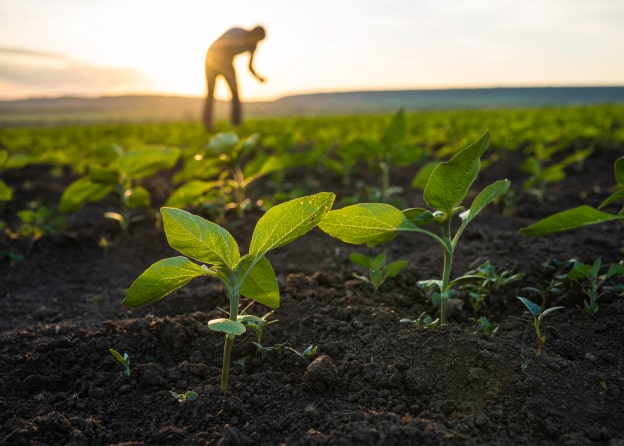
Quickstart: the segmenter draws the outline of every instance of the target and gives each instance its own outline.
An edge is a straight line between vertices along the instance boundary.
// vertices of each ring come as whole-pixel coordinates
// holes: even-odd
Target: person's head
[[[266,33],[265,29],[261,26],[257,26],[250,31],[250,35],[254,41],[258,42],[262,40],[266,37]]]

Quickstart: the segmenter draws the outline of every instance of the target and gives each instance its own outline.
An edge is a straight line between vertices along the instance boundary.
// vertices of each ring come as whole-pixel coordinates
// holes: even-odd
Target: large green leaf
[[[510,181],[506,179],[504,180],[499,180],[483,189],[477,196],[472,203],[470,209],[464,212],[462,215],[466,225],[472,220],[486,207],[494,200],[507,192],[510,186]]]
[[[152,265],[139,276],[131,285],[122,303],[127,306],[136,307],[152,303],[162,299],[173,291],[185,285],[191,280],[206,274],[206,270],[202,267],[194,263],[186,257],[179,256],[161,260]]]
[[[480,158],[487,148],[490,140],[489,131],[486,131],[476,142],[458,152],[449,161],[438,164],[431,173],[424,190],[424,199],[431,208],[442,211],[446,216],[451,216],[455,208],[461,204],[478,174],[480,167]]]
[[[413,230],[417,227],[398,209],[391,205],[382,203],[362,203],[345,207],[328,213],[319,225],[320,229],[329,235],[351,244],[366,244],[373,246],[386,242],[394,238],[400,230]]]
[[[223,266],[231,270],[240,257],[238,245],[230,233],[219,225],[183,210],[173,208],[163,207],[161,210],[165,233],[170,246],[185,255],[204,263],[219,266]]]
[[[332,206],[336,195],[329,192],[322,192],[317,194],[294,199],[270,208],[258,221],[254,230],[250,244],[249,253],[260,258],[270,250],[287,244],[300,237],[315,227],[325,216]]]
[[[70,212],[78,210],[87,202],[96,202],[100,200],[110,192],[113,190],[112,186],[100,183],[93,183],[88,176],[85,176],[76,180],[67,187],[63,193],[59,205],[59,210],[62,212]]]
[[[128,176],[139,179],[148,177],[161,170],[172,168],[176,163],[180,154],[179,148],[174,148],[159,146],[149,146],[124,153],[119,157],[119,161],[120,170]]]
[[[239,264],[241,278],[246,273],[245,279],[243,282],[240,291],[242,295],[257,302],[270,307],[275,308],[279,307],[280,301],[279,287],[275,273],[270,262],[264,257],[258,259],[251,270],[247,271],[249,267],[253,262],[255,257],[246,254],[241,260]]]
[[[583,205],[578,207],[554,214],[545,218],[530,226],[520,229],[520,234],[530,236],[540,236],[545,234],[562,232],[586,226],[614,220],[619,220],[624,219],[624,217],[603,212],[587,205]]]

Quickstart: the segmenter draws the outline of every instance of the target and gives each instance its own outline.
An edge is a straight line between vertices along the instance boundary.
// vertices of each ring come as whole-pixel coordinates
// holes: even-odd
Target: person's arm
[[[256,47],[250,50],[249,64],[248,67],[251,74],[255,76],[260,82],[265,82],[265,78],[262,77],[257,74],[254,69],[253,64]]]

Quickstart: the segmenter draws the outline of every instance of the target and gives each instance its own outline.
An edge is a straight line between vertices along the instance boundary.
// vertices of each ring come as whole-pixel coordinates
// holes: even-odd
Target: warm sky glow
[[[318,0],[314,2],[239,0],[179,0],[170,3],[151,0],[0,0],[0,99],[36,96],[121,94],[135,92],[204,95],[203,60],[207,46],[230,26],[252,27],[259,23],[267,27],[267,39],[260,44],[256,56],[256,71],[269,80],[260,85],[246,70],[247,56],[240,56],[237,61],[242,99],[268,99],[299,92],[474,86],[588,85],[623,85],[624,77],[624,3],[620,0],[395,0]]]

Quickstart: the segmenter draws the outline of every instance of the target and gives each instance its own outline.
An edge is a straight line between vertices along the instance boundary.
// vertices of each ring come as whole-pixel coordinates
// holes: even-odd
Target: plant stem
[[[224,350],[222,366],[222,371],[220,389],[227,392],[229,385],[229,377],[231,358],[231,352],[235,337],[235,335],[227,332],[224,344]],[[228,289],[228,295],[230,303],[230,315],[229,319],[236,322],[238,318],[238,308],[240,297],[240,293],[237,286]],[[231,274],[230,279],[236,283],[236,280]]]
[[[442,286],[440,292],[440,325],[446,324],[448,309],[448,299],[450,290],[449,288],[450,278],[452,267],[454,247],[450,239],[450,218],[442,224],[442,238],[446,241],[446,245],[444,248],[444,262],[442,282]]]
[[[389,165],[384,159],[379,165],[382,174],[381,177],[381,198],[382,202],[388,202],[388,193],[390,182],[389,175],[390,177]]]
[[[229,374],[230,368],[231,352],[233,344],[235,337],[235,335],[227,333],[225,338],[223,359],[222,368],[221,382],[220,387],[222,391],[227,391],[229,386]]]

